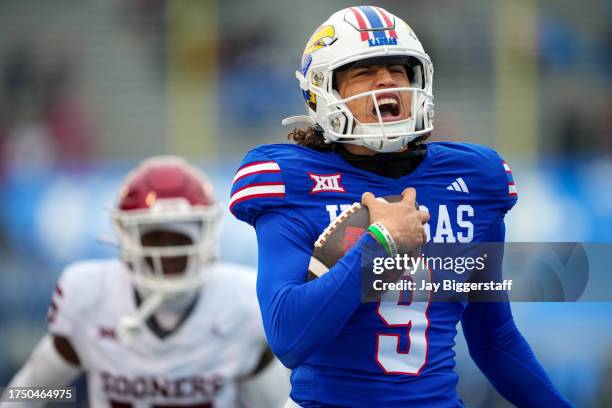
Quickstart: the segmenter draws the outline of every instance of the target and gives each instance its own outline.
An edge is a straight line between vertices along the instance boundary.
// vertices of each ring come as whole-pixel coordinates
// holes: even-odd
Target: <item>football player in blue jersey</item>
[[[230,205],[233,215],[256,228],[259,252],[258,297],[270,346],[283,363],[292,369],[291,407],[464,407],[457,393],[453,346],[457,322],[461,322],[472,358],[500,393],[519,407],[563,407],[572,406],[555,388],[514,323],[508,302],[361,302],[362,258],[367,248],[386,245],[367,231],[327,273],[314,280],[306,279],[314,243],[326,226],[346,207],[359,200],[370,209],[370,221],[386,230],[388,239],[407,247],[416,247],[423,242],[442,243],[504,242],[504,216],[516,202],[517,194],[508,165],[492,150],[482,146],[460,143],[423,143],[433,129],[432,64],[412,29],[399,18],[378,7],[364,6],[344,9],[334,14],[313,33],[304,52],[301,70],[296,73],[306,102],[308,115],[289,118],[283,122],[295,129],[289,135],[297,144],[278,144],[255,147],[247,154],[234,179]],[[395,203],[380,202],[373,197],[403,194],[403,201]],[[500,262],[487,267],[501,277]],[[420,209],[414,208],[417,195]]]

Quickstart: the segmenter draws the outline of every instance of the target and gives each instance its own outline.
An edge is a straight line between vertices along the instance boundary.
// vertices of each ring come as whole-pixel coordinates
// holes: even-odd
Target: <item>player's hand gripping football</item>
[[[398,248],[408,252],[420,246],[426,242],[426,237],[423,225],[428,221],[430,217],[428,212],[418,210],[416,204],[416,190],[413,188],[406,188],[402,193],[402,198],[400,202],[389,203],[381,200],[377,200],[372,193],[366,192],[362,197],[362,204],[366,206],[369,210],[370,224],[377,222],[382,223],[392,236]]]

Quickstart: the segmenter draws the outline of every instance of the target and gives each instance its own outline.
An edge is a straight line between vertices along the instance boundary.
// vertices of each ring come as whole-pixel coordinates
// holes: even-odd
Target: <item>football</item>
[[[315,242],[308,270],[308,280],[314,279],[323,275],[329,271],[359,239],[363,233],[370,225],[368,208],[360,203],[355,203],[344,211],[332,222],[328,225]],[[398,202],[403,198],[399,194],[376,199],[387,202]]]

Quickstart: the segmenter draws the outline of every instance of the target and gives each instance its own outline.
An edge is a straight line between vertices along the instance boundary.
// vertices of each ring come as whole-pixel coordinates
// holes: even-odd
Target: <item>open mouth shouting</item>
[[[382,93],[377,95],[376,96],[376,102],[383,122],[397,121],[402,119],[402,105],[400,99],[399,93]],[[378,122],[378,116],[376,106],[372,106],[371,113]]]

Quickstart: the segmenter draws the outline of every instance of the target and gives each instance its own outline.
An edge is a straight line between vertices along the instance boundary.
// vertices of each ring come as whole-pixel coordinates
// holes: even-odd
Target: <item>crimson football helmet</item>
[[[166,297],[192,291],[200,287],[205,281],[204,267],[215,260],[221,211],[215,200],[212,186],[204,174],[181,158],[172,156],[159,156],[145,160],[127,176],[120,191],[115,210],[112,215],[112,221],[118,235],[122,258],[128,266],[131,280],[138,289],[159,294]],[[188,245],[156,246],[143,246],[143,235],[152,231],[166,231],[187,236]],[[186,259],[179,273],[168,273],[164,271],[164,260],[168,259]]]

